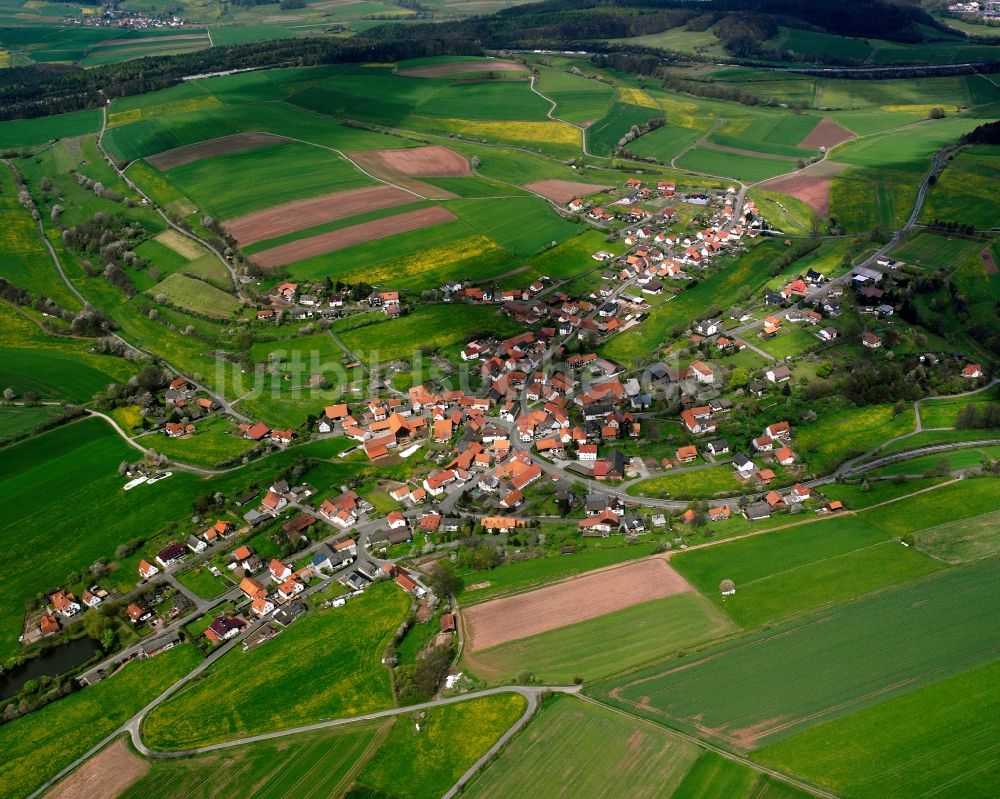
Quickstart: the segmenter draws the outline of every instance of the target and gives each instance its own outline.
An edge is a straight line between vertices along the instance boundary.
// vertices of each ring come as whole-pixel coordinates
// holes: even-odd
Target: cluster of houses
[[[294,282],[284,281],[274,286],[269,295],[269,306],[258,309],[256,315],[258,321],[279,322],[285,315],[295,320],[306,320],[316,318],[338,318],[342,316],[346,307],[356,305],[361,308],[379,308],[386,316],[395,317],[402,311],[402,302],[398,291],[375,291],[367,299],[357,303],[353,302],[348,294],[340,292],[328,293],[320,285],[306,286]]]

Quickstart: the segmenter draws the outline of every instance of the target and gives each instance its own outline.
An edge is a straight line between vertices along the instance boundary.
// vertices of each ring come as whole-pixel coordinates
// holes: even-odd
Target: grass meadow
[[[247,792],[249,784],[258,787],[249,795],[257,799],[299,799],[304,796],[339,796],[346,792],[366,756],[384,740],[392,720],[365,723],[287,738],[259,742],[249,745],[181,759],[151,760],[149,771],[120,795],[120,799],[173,799],[177,797],[226,797]]]
[[[149,290],[152,295],[164,294],[169,303],[178,307],[215,318],[229,319],[243,308],[243,303],[231,294],[223,291],[203,281],[180,274],[173,273]]]
[[[738,624],[748,629],[828,604],[845,600],[923,575],[940,568],[940,564],[891,538],[881,531],[856,517],[841,516],[807,523],[715,547],[678,553],[670,562]],[[732,579],[736,586],[736,595],[721,597],[718,587],[723,579]]]
[[[870,524],[893,536],[903,536],[914,531],[980,515],[992,511],[1000,510],[1000,481],[991,477],[965,479],[919,495],[908,500],[883,506],[861,516]]]
[[[311,612],[269,642],[245,654],[240,648],[230,651],[192,683],[158,707],[146,718],[143,731],[145,743],[157,749],[181,749],[296,726],[325,718],[358,715],[393,705],[388,672],[380,662],[381,654],[409,607],[409,597],[391,582],[374,586],[342,608]],[[219,703],[218,696],[232,697],[234,701]]]
[[[612,710],[575,697],[558,697],[548,700],[530,724],[469,785],[464,793],[474,799],[499,799],[512,796],[531,796],[540,799],[563,799],[620,795],[623,790],[636,799],[650,799],[667,796],[688,799],[731,799],[737,795],[762,799],[797,799],[805,794],[746,766],[705,751],[659,727],[630,719]]]
[[[995,742],[995,725],[1000,709],[1000,662],[994,662],[822,725],[754,753],[754,760],[804,777],[839,794],[864,799],[878,799],[887,795],[932,796],[948,799],[996,795],[1000,788],[1000,759]]]
[[[919,478],[904,481],[886,480],[870,481],[868,490],[864,490],[863,483],[833,483],[822,486],[821,491],[823,495],[831,500],[838,500],[843,502],[848,509],[860,510],[875,504],[900,498],[942,483],[946,478]]]
[[[975,225],[978,229],[996,227],[997,221],[993,196],[991,189],[1000,178],[1000,146],[976,146],[959,153],[946,163],[946,167],[929,192],[920,219],[928,222],[936,220],[952,221]]]
[[[984,243],[977,240],[927,232],[920,232],[892,251],[893,257],[910,265],[929,270],[945,269],[950,270],[958,261],[975,254],[984,248]]]
[[[0,737],[5,755],[0,767],[0,779],[7,797],[26,797],[46,780],[88,750],[198,664],[201,658],[192,646],[180,646],[145,661],[136,661],[111,678],[81,690],[0,727]]]
[[[53,406],[12,406],[0,405],[0,444],[31,432],[60,413],[60,408]]]
[[[218,463],[239,456],[253,448],[254,442],[243,439],[235,425],[221,417],[214,417],[195,422],[196,432],[191,437],[174,439],[160,433],[144,436],[138,441],[145,446],[180,462],[211,467]]]
[[[422,799],[426,797],[443,795],[458,779],[523,714],[528,702],[519,694],[505,693],[448,705],[406,716],[397,716],[385,742],[364,766],[357,778],[358,785],[397,799]]]
[[[947,570],[746,635],[695,655],[595,686],[590,691],[597,698],[651,720],[672,725],[739,750],[750,750],[787,738],[807,728],[871,706],[940,679],[983,665],[1000,656],[1000,583],[996,561]]]
[[[588,150],[599,155],[608,155],[614,150],[620,140],[630,129],[633,125],[641,125],[652,119],[665,116],[661,109],[616,102],[604,117],[594,122],[586,131]]]
[[[643,497],[671,497],[684,499],[693,498],[709,498],[719,494],[732,494],[744,489],[745,483],[738,479],[732,466],[725,464],[706,468],[666,473],[662,476],[650,478],[629,487],[627,491],[630,495]]]
[[[797,425],[795,429],[796,452],[807,461],[811,474],[826,474],[846,459],[874,448],[880,443],[912,431],[915,426],[915,416],[911,406],[896,416],[892,405],[872,405],[861,408],[849,407],[822,414],[816,421]]]
[[[785,158],[763,156],[750,151],[743,154],[698,145],[688,151],[676,160],[676,167],[716,176],[728,177],[750,183],[760,182],[795,170],[796,162]]]
[[[935,428],[954,427],[959,413],[971,404],[981,410],[985,406],[1000,402],[1000,386],[993,387],[974,395],[960,397],[923,400],[920,405],[920,415],[923,426],[927,428]],[[984,438],[992,436],[988,431],[983,430],[979,433]]]
[[[537,89],[556,103],[555,115],[562,119],[578,124],[589,122],[603,118],[615,99],[615,89],[603,82],[551,68],[539,67],[540,75]]]
[[[40,239],[36,223],[18,201],[18,189],[9,168],[4,163],[0,168],[0,213],[5,221],[0,231],[0,252],[4,253],[0,265],[0,277],[5,278],[15,285],[31,292],[33,296],[43,295],[52,298],[67,308],[75,310],[80,307],[79,301],[69,290],[59,276]]]
[[[567,684],[578,678],[589,680],[605,677],[672,655],[734,631],[735,627],[703,597],[694,593],[683,593],[635,605],[619,611],[477,652],[467,663],[471,670],[491,682],[506,682],[527,671],[542,683]]]
[[[10,120],[0,123],[0,149],[9,149],[38,146],[57,138],[67,138],[97,132],[101,125],[101,109],[89,109],[60,115],[29,119]]]

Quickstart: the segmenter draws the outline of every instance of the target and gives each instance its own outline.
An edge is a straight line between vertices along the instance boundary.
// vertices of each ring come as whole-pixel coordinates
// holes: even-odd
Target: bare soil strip
[[[190,40],[207,40],[207,34],[203,33],[196,34],[180,34],[163,36],[128,38],[122,38],[106,40],[95,45],[95,47],[104,47],[116,45],[148,45],[163,42]]]
[[[468,159],[446,147],[434,145],[432,146],[400,149],[353,152],[347,154],[352,161],[363,170],[376,178],[408,190],[428,199],[455,199],[458,195],[417,179],[421,177],[459,177],[471,174]]]
[[[761,184],[761,188],[786,194],[800,200],[817,212],[824,215],[829,212],[831,177],[844,169],[845,165],[823,162],[822,169],[811,169],[790,175],[774,178]]]
[[[240,245],[244,246],[315,226],[368,212],[413,202],[417,199],[410,193],[388,185],[382,185],[333,193],[278,205],[226,221],[223,228],[234,237]]]
[[[86,762],[45,794],[45,799],[87,799],[91,797],[105,799],[113,799],[121,794],[150,769],[149,763],[133,754],[126,744],[124,739],[119,739]]]
[[[586,573],[536,590],[474,605],[462,612],[469,635],[469,650],[473,652],[608,614],[641,603],[693,590],[686,580],[660,556]]]
[[[265,250],[253,256],[253,260],[265,268],[274,268],[355,245],[458,219],[453,213],[440,206],[433,206],[351,226],[305,238]]]
[[[254,149],[291,140],[283,136],[261,132],[233,134],[168,150],[146,158],[147,162],[162,171],[207,158]]]
[[[598,192],[608,190],[609,187],[578,182],[554,179],[536,181],[522,186],[522,187],[541,195],[560,204],[565,204],[574,199]]]
[[[471,172],[468,159],[451,149],[440,145],[432,145],[418,147],[369,151],[351,154],[352,159],[358,156],[370,162],[377,162],[385,168],[399,175],[410,177],[456,177],[469,176]]]
[[[412,77],[431,78],[473,72],[510,72],[514,71],[527,72],[527,68],[522,64],[514,62],[491,60],[471,60],[451,63],[428,65],[398,70],[397,74],[401,76]]]
[[[824,117],[803,139],[797,146],[804,149],[818,149],[822,147],[829,148],[856,137],[855,134],[832,119]]]
[[[988,274],[996,274],[998,271],[997,265],[990,250],[988,249],[981,252],[981,258],[983,262],[985,271]]]

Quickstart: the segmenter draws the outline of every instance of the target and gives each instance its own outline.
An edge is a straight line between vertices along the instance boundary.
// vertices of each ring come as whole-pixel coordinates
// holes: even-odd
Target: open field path
[[[585,126],[570,122],[555,115],[554,112],[557,107],[557,102],[544,94],[536,87],[537,78],[533,70],[530,82],[530,90],[551,105],[546,115],[548,119],[570,125],[581,132],[582,151],[584,156],[591,157],[601,157],[599,156],[594,156],[587,150],[587,131]]]

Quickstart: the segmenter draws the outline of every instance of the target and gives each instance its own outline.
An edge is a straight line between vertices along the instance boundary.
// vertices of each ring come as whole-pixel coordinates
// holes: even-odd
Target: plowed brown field
[[[472,60],[466,61],[421,66],[398,70],[397,74],[401,76],[430,78],[474,72],[501,72],[520,71],[527,72],[527,68],[522,64],[514,62],[490,60]]]
[[[662,558],[654,557],[581,575],[535,590],[474,605],[462,612],[465,629],[469,631],[469,649],[477,651],[611,613],[644,602],[692,590],[687,581]]]
[[[433,206],[351,226],[305,238],[265,250],[251,257],[263,268],[274,268],[362,243],[458,219],[455,215],[441,206]]]
[[[237,241],[240,245],[244,246],[315,226],[320,224],[415,201],[416,197],[411,193],[392,186],[381,185],[323,195],[317,197],[286,203],[226,221],[223,226]]]
[[[150,164],[160,170],[167,170],[192,162],[212,157],[254,149],[291,140],[285,137],[268,133],[257,132],[233,134],[210,140],[183,146],[159,153],[146,159]]]
[[[824,117],[797,146],[806,149],[818,149],[823,146],[827,148],[856,137],[855,134],[831,119]]]
[[[530,190],[558,203],[565,204],[574,199],[598,192],[607,190],[609,187],[578,182],[554,179],[550,179],[524,184],[523,188]]]

